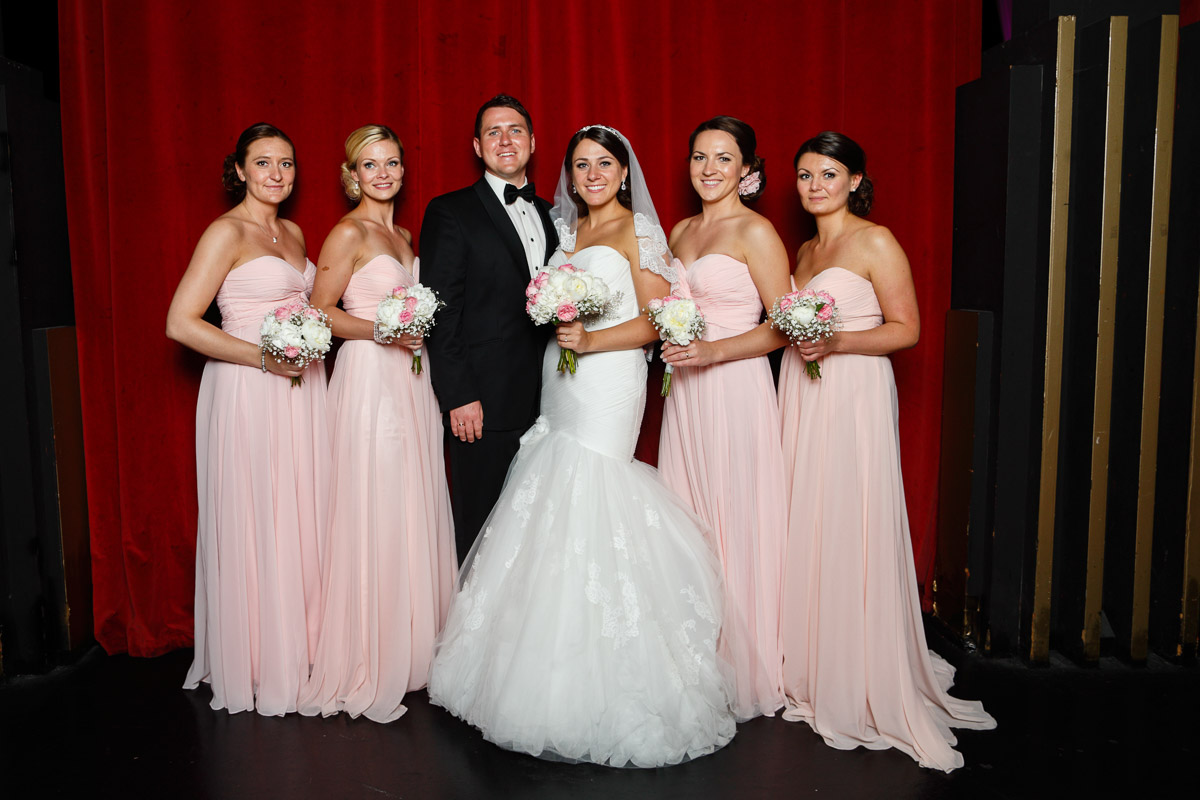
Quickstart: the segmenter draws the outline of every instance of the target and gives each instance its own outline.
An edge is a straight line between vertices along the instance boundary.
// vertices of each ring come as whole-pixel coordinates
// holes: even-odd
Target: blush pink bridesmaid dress
[[[675,370],[671,392],[665,403],[660,438],[659,468],[664,479],[715,532],[725,583],[726,609],[721,636],[721,653],[733,667],[736,684],[732,710],[740,720],[772,714],[783,705],[779,620],[786,522],[782,451],[779,440],[780,414],[768,359],[764,356]],[[681,291],[694,299],[706,320],[706,342],[738,335],[759,325],[764,307],[746,265],[724,254],[707,254],[686,268],[676,259]]]
[[[403,695],[427,685],[435,638],[442,628],[455,584],[457,561],[443,455],[442,419],[429,379],[433,365],[425,355],[423,374],[411,373],[412,352],[397,345],[381,346],[370,340],[348,340],[340,347],[329,389],[333,458],[329,544],[323,571],[324,600],[323,623],[311,677],[301,693],[300,713],[327,716],[342,711],[379,722],[390,722],[404,714]],[[416,279],[393,257],[380,254],[353,274],[342,298],[346,313],[374,321],[378,302],[398,285],[412,285]]]
[[[211,359],[205,366],[198,398],[196,440],[199,513],[197,539],[195,603],[195,655],[183,687],[193,689],[202,681],[212,684],[212,708],[235,712],[253,709],[264,715],[281,715],[296,710],[300,687],[307,677],[317,641],[321,603],[320,561],[328,510],[329,457],[325,370],[320,361],[305,369],[302,386],[293,387],[289,379],[251,367]],[[230,271],[217,294],[224,332],[257,344],[262,319],[276,307],[299,298],[307,300],[316,273],[310,261],[302,272],[276,256],[261,256]]]
[[[806,721],[833,748],[901,749],[924,766],[949,771],[964,764],[950,727],[986,729],[996,725],[979,702],[959,700],[947,694],[955,669],[927,649],[921,617],[900,465],[897,398],[891,363],[888,357],[833,353],[821,359],[822,378],[812,381],[793,347],[784,356],[779,393],[783,414],[783,441],[789,502],[789,528],[782,627],[785,687],[789,706],[783,718]],[[839,307],[845,331],[867,330],[882,324],[883,317],[870,280],[835,266],[816,275],[805,288],[830,292]]]

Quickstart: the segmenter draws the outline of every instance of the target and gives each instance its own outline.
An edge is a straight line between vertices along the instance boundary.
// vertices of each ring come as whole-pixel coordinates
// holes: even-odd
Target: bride
[[[713,752],[731,740],[736,728],[729,707],[727,668],[715,656],[722,610],[717,559],[697,520],[660,480],[656,470],[632,459],[645,401],[647,368],[640,346],[659,337],[639,309],[651,298],[668,294],[672,260],[638,163],[625,137],[611,127],[596,125],[582,129],[570,139],[552,213],[562,242],[551,264],[570,263],[604,278],[616,297],[602,321],[561,325],[544,358],[541,415],[524,437],[499,499],[463,566],[462,579],[433,662],[429,686],[430,700],[481,730],[486,738],[502,747],[550,759],[642,767],[666,766]],[[579,352],[577,374],[558,373],[559,346]]]

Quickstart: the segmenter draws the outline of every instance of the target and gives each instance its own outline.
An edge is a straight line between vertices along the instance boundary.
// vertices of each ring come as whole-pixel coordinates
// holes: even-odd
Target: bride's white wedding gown
[[[523,439],[500,498],[464,565],[462,582],[437,649],[429,682],[430,699],[481,730],[487,739],[505,748],[543,757],[621,766],[655,767],[702,756],[724,746],[736,732],[729,707],[728,671],[715,655],[722,609],[718,561],[698,521],[660,480],[656,470],[632,459],[645,401],[647,367],[641,349],[580,355],[576,375],[557,373],[558,347],[551,341],[544,359],[541,416]],[[603,278],[621,297],[617,308],[589,329],[611,327],[639,314],[629,262],[611,247],[594,246],[576,252],[569,261]],[[551,263],[569,260],[559,251]]]

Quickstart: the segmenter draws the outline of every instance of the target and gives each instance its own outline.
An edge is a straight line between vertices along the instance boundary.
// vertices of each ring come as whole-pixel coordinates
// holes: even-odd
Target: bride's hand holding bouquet
[[[531,280],[526,290],[526,312],[536,324],[553,323],[557,326],[580,323],[561,330],[559,338],[561,350],[557,370],[575,375],[577,367],[577,352],[573,347],[586,340],[586,331],[581,327],[584,321],[597,319],[603,316],[613,299],[613,294],[604,280],[568,263],[545,267]]]

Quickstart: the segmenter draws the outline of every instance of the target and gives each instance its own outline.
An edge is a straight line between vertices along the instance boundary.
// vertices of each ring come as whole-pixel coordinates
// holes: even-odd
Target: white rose
[[[319,349],[329,344],[331,336],[329,328],[322,324],[318,320],[308,319],[302,324],[301,331],[304,340]]]
[[[398,316],[403,307],[403,301],[397,299],[392,297],[388,297],[379,303],[377,311],[377,319],[381,326],[395,327]]]
[[[807,326],[813,321],[816,315],[816,311],[813,307],[806,305],[799,305],[794,307],[793,311],[793,315],[798,324],[802,326]]]
[[[696,306],[691,300],[682,300],[669,304],[665,310],[664,321],[674,334],[683,332],[690,328],[696,316]]]
[[[285,342],[285,346],[302,347],[304,343],[302,334],[300,330],[293,326],[289,326],[281,330],[279,337]]]
[[[588,296],[588,282],[578,275],[574,275],[565,283],[564,290],[567,296],[573,301],[577,303]]]

